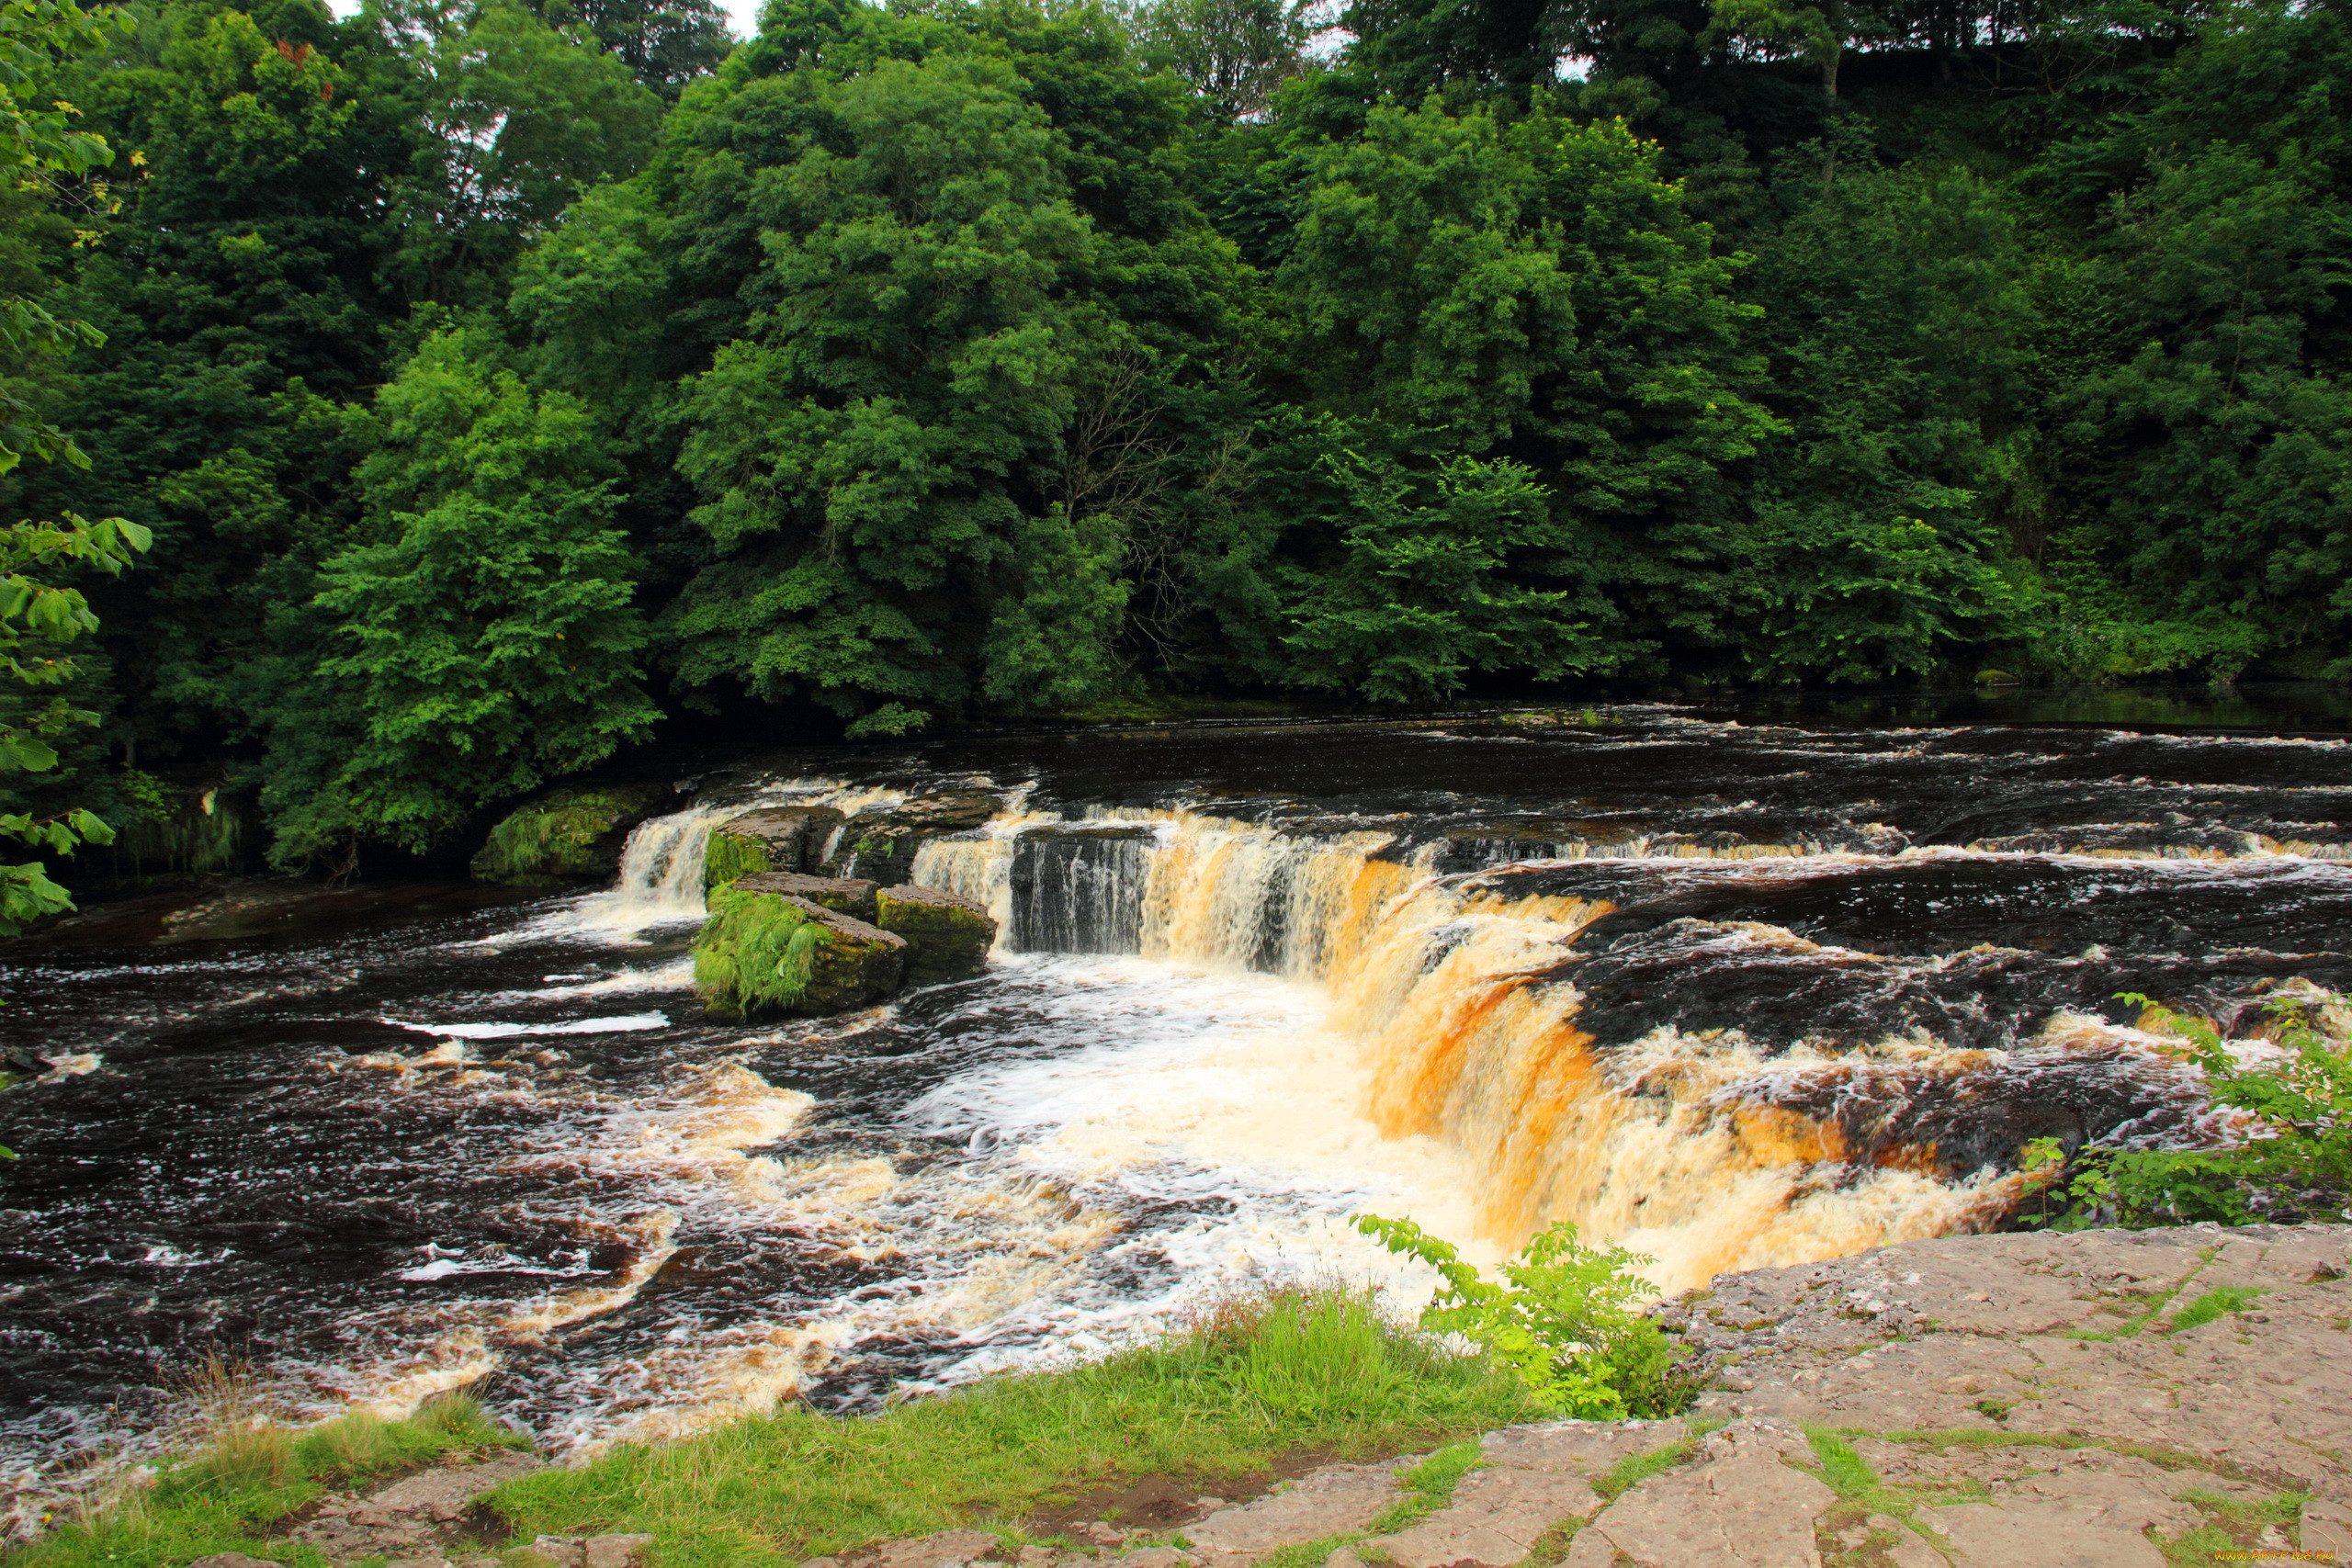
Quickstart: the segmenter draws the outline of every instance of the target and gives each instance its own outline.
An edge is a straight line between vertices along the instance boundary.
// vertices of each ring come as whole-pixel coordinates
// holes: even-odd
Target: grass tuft
[[[2169,1334],[2183,1332],[2214,1321],[2224,1315],[2245,1311],[2256,1298],[2268,1292],[2261,1287],[2224,1286],[2206,1292],[2171,1318],[2163,1331]]]
[[[1508,1371],[1450,1353],[1429,1337],[1384,1318],[1370,1292],[1327,1288],[1289,1290],[1220,1303],[1170,1339],[1068,1371],[989,1381],[945,1397],[906,1403],[872,1416],[840,1420],[795,1407],[659,1446],[619,1447],[582,1468],[545,1472],[504,1485],[492,1500],[523,1536],[644,1529],[660,1538],[665,1568],[723,1568],[849,1551],[865,1542],[994,1520],[1010,1525],[1048,1502],[1154,1473],[1213,1479],[1262,1473],[1279,1456],[1306,1450],[1366,1460],[1543,1415]],[[1476,1456],[1430,1462],[1428,1485],[1449,1487]]]
[[[1399,1479],[1408,1494],[1373,1520],[1366,1533],[1375,1536],[1386,1535],[1408,1529],[1449,1504],[1460,1481],[1472,1471],[1487,1465],[1479,1443],[1474,1440],[1453,1444],[1435,1452]]]

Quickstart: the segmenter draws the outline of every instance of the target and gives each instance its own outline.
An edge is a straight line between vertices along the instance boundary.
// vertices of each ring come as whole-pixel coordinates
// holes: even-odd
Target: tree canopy
[[[372,0],[340,20],[315,0],[165,0],[124,16],[17,0],[0,8],[19,187],[0,200],[0,459],[17,531],[19,702],[0,817],[51,849],[182,765],[259,792],[281,864],[347,867],[364,845],[430,851],[487,807],[612,756],[680,713],[768,714],[808,735],[904,735],[955,716],[1072,711],[1154,693],[1309,694],[1379,705],[1634,682],[1759,684],[2352,675],[2352,40],[2341,8],[2251,0],[1977,7],[1765,0],[1366,0],[1319,9],[1284,0],[769,0],[753,38],[729,40],[709,0]]]

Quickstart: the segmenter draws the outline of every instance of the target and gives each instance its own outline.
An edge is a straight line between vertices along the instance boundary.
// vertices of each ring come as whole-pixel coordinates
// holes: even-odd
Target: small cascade
[[[685,810],[648,819],[633,829],[625,843],[614,887],[584,899],[538,929],[574,931],[586,934],[627,934],[660,925],[700,920],[705,918],[704,873],[710,835],[716,828],[747,811],[784,804],[842,805],[848,809],[875,798],[878,792],[865,791],[850,796],[841,780],[794,779],[763,785],[753,792],[698,802]]]
[[[1332,955],[1351,946],[1391,898],[1419,878],[1413,866],[1374,857],[1396,842],[1393,833],[1372,830],[1347,831],[1331,837],[1295,835],[1236,820],[1177,815],[1152,863],[1143,908],[1141,950],[1145,955],[1314,979],[1326,976]]]
[[[1159,839],[1150,826],[1081,826],[1033,831],[1019,837],[1011,864],[1008,951],[1077,953],[1140,953],[1145,898]]]

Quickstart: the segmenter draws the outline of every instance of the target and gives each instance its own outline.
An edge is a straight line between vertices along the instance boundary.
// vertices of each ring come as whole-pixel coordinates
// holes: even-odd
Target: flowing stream
[[[2018,1147],[2037,1135],[2152,1146],[2210,1139],[2218,1126],[2196,1083],[2113,998],[2135,990],[2245,1023],[2279,993],[2352,987],[2352,754],[2334,735],[2144,733],[2082,721],[1988,725],[1723,715],[1647,705],[1539,722],[1220,728],[1015,738],[734,761],[684,810],[637,830],[614,888],[499,902],[423,895],[356,919],[243,941],[128,941],[103,922],[8,954],[6,1029],[59,1066],[0,1098],[0,1139],[25,1156],[0,1173],[0,1461],[26,1510],[95,1461],[140,1453],[175,1416],[174,1378],[214,1350],[248,1360],[286,1415],[405,1411],[439,1391],[469,1387],[560,1453],[685,1432],[795,1396],[852,1411],[899,1392],[1099,1354],[1241,1284],[1311,1277],[1379,1281],[1408,1303],[1428,1283],[1349,1228],[1353,1213],[1408,1215],[1490,1261],[1555,1218],[1649,1255],[1660,1288],[1998,1223],[2017,1199]],[[745,1027],[704,1022],[687,961],[709,829],[747,806],[800,800],[865,815],[978,784],[1002,795],[994,822],[922,847],[916,878],[987,903],[1003,925],[990,973],[848,1018]]]

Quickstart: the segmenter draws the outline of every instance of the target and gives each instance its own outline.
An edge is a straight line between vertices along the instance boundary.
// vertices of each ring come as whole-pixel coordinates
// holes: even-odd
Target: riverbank
[[[1006,1379],[846,1421],[793,1408],[662,1444],[620,1445],[575,1466],[482,1472],[500,1481],[471,1512],[439,1506],[441,1535],[373,1537],[339,1520],[405,1522],[352,1501],[352,1423],[298,1439],[308,1471],[254,1485],[254,1461],[185,1465],[107,1520],[63,1529],[8,1557],[8,1568],[174,1568],[222,1551],[310,1568],[384,1562],[405,1540],[410,1561],[538,1567],[580,1537],[644,1535],[657,1568],[722,1568],[830,1559],[888,1568],[999,1561],[1039,1567],[1413,1568],[1811,1563],[1840,1568],[2208,1562],[2222,1550],[2352,1551],[2352,1228],[2256,1227],[1966,1236],[1905,1244],[1823,1264],[1727,1276],[1660,1309],[1701,1388],[1679,1418],[1548,1423],[1510,1380],[1382,1322],[1363,1296],[1294,1294],[1236,1308],[1169,1342],[1073,1371]],[[456,1408],[396,1428],[421,1458],[481,1459],[499,1439]]]

